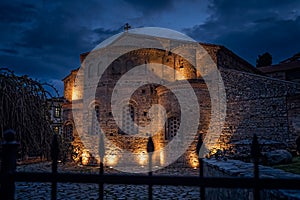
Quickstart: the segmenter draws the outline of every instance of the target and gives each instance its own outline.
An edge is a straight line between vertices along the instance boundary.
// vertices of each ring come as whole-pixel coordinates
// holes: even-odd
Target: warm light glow
[[[141,152],[138,156],[138,163],[143,166],[146,165],[147,161],[147,157],[148,157],[145,151]]]
[[[76,90],[76,88],[73,88],[72,93],[72,100],[76,100],[80,99],[80,91]]]
[[[186,78],[183,72],[184,70],[184,68],[180,68],[180,71],[176,71],[176,80],[186,80]]]
[[[162,151],[160,153],[160,165],[163,166],[165,165],[165,153],[166,152]]]
[[[212,154],[212,155],[216,153],[217,152],[217,148],[213,147],[211,150],[210,154]]]
[[[211,150],[210,151],[209,155],[213,155],[217,153],[218,150],[226,149],[225,146],[223,146],[219,144],[218,145],[214,145],[207,149]]]
[[[87,165],[88,164],[90,159],[90,155],[88,151],[86,150],[84,150],[81,157],[82,157],[82,163],[83,165]]]
[[[194,158],[191,160],[191,165],[195,170],[199,165],[198,159]]]
[[[116,165],[118,160],[116,155],[114,154],[110,154],[106,156],[106,162],[107,166],[110,166],[111,167]]]
[[[72,156],[72,158],[75,162],[79,162],[80,160],[80,153],[78,148],[76,148],[72,151],[74,152]]]
[[[189,162],[191,167],[195,169],[198,167],[199,167],[199,163],[197,154],[195,153],[191,153],[189,157],[190,157]]]

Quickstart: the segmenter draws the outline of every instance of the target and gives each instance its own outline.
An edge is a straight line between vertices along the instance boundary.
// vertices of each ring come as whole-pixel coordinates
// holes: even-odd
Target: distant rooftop
[[[289,63],[293,62],[300,61],[300,52],[296,54],[291,57],[280,62],[281,63]]]
[[[300,53],[298,53],[293,56],[289,58],[284,60],[277,64],[269,66],[261,67],[258,69],[265,73],[277,72],[282,71],[288,71],[300,68]]]

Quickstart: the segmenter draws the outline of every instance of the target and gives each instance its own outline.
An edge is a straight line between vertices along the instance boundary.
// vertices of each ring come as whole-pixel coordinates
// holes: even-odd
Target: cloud
[[[44,62],[43,58],[42,58],[38,56],[34,58],[30,57],[27,58],[20,55],[0,55],[1,65],[0,67],[7,67],[13,70],[18,74],[21,75],[26,74],[32,77],[38,78],[38,79],[42,78],[59,77],[64,77],[63,72],[65,72],[66,67],[62,65],[58,65],[54,62],[50,62],[46,63]]]
[[[0,40],[1,44],[0,49],[0,67],[8,67],[20,75],[27,74],[32,77],[45,80],[48,79],[55,79],[59,80],[64,77],[73,69],[79,67],[79,54],[94,49],[96,41],[102,40],[121,29],[119,28],[115,30],[101,26],[101,21],[105,21],[108,15],[102,11],[109,12],[108,8],[114,6],[109,2],[102,2],[93,0],[88,3],[83,3],[80,1],[62,1],[58,2],[46,1],[41,2],[32,0],[25,4],[21,0],[7,1],[3,0],[0,4],[0,22],[1,36]]]
[[[0,51],[1,52],[8,54],[18,54],[18,51],[11,49],[9,49],[1,48]]]
[[[44,85],[44,88],[49,92],[53,95],[51,96],[57,96],[57,93],[58,91],[58,96],[63,96],[64,86],[63,82],[61,80],[57,79],[44,79],[46,80],[42,80],[53,87],[50,87],[46,85]],[[51,88],[54,87],[55,89]],[[56,93],[55,88],[57,91]]]
[[[147,14],[156,12],[160,12],[160,11],[172,8],[173,4],[172,0],[136,0],[125,0],[125,2],[126,2],[137,8],[137,9],[141,9],[143,12]]]
[[[106,38],[123,31],[124,24],[128,22],[132,27],[157,26],[183,31],[193,38],[199,41],[223,44],[251,62],[255,63],[256,56],[266,51],[270,52],[275,60],[291,56],[299,50],[299,20],[300,12],[299,1],[263,0],[246,1],[234,0],[197,0],[189,1],[177,0],[156,1],[122,0],[104,1],[92,0],[87,3],[78,0],[70,1],[41,1],[29,0],[25,2],[21,0],[1,0],[0,5],[0,27],[1,31],[0,44],[0,67],[8,66],[19,74],[26,74],[39,79],[59,80],[67,75],[71,69],[79,67],[79,54],[91,50]]]
[[[211,19],[223,20],[229,23],[256,18],[260,18],[262,16],[269,16],[274,14],[284,16],[291,14],[293,10],[297,9],[299,6],[299,1],[295,0],[288,0],[284,1],[278,0],[254,0],[250,1],[228,0],[211,0],[209,7],[212,13]],[[228,21],[230,19],[233,21]]]
[[[36,8],[34,5],[30,4],[23,4],[25,3],[15,4],[10,3],[7,1],[2,1],[4,2],[0,3],[0,22],[11,23],[18,23],[29,22],[31,21],[33,16],[36,16],[37,12]]]
[[[93,31],[86,22],[89,16],[93,17],[101,6],[100,4],[86,5],[84,4],[80,6],[79,1],[75,2],[55,2],[37,3],[35,0],[33,3],[23,4],[18,1],[1,3],[1,14],[0,27],[2,32],[0,52],[0,67],[7,66],[14,70],[19,74],[27,74],[38,79],[53,78],[59,79],[65,76],[72,69],[78,67],[79,63],[79,54],[83,52],[91,49],[93,45],[89,38]],[[87,8],[91,13],[83,11]],[[79,21],[82,16],[84,20]]]
[[[236,52],[250,62],[250,63],[255,64],[257,55],[269,51],[273,56],[273,60],[275,63],[300,51],[299,47],[300,45],[299,37],[300,33],[300,13],[296,12],[300,9],[300,2],[291,0],[287,1],[272,0],[254,1],[220,0],[222,1],[212,0],[209,7],[210,15],[204,23],[182,30],[187,34],[200,41],[221,44]]]
[[[106,29],[102,27],[96,28],[92,31],[95,33],[95,39],[93,43],[95,45],[97,45],[106,39],[110,37],[123,31],[124,31],[124,27],[122,25],[121,27],[111,30],[113,29]]]

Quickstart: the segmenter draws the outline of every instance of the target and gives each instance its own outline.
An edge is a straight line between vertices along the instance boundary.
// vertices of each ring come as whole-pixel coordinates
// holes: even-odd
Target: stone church
[[[136,131],[125,125],[132,121],[139,127],[145,127],[151,123],[150,111],[151,105],[158,104],[163,106],[166,111],[166,119],[162,129],[151,135],[156,149],[164,149],[177,134],[182,121],[180,107],[178,100],[172,91],[186,87],[183,79],[188,82],[195,92],[200,109],[200,116],[198,122],[198,128],[195,135],[185,135],[189,143],[186,151],[177,159],[177,163],[194,167],[199,166],[195,149],[198,135],[205,137],[210,128],[212,118],[212,98],[203,74],[196,70],[192,63],[180,55],[175,53],[171,49],[160,49],[151,47],[128,51],[127,53],[118,56],[109,65],[103,73],[96,67],[91,68],[86,64],[84,78],[92,80],[97,77],[95,84],[97,85],[94,98],[89,98],[88,108],[81,116],[82,120],[76,121],[73,115],[74,108],[81,107],[84,96],[82,92],[83,88],[75,84],[80,69],[75,69],[63,79],[64,85],[64,97],[66,101],[63,105],[63,140],[70,145],[70,155],[74,160],[85,164],[99,161],[99,156],[95,155],[85,143],[81,141],[82,137],[78,132],[82,130],[75,125],[75,121],[83,126],[87,123],[91,126],[85,131],[91,136],[101,130],[112,145],[107,145],[105,150],[104,165],[113,167],[122,161],[122,150],[126,150],[131,152],[136,156],[131,160],[141,166],[146,165],[146,156],[147,137],[134,137],[128,131]],[[212,44],[200,43],[198,44],[208,53],[221,75],[224,85],[226,96],[226,110],[225,121],[219,131],[219,136],[214,144],[207,147],[211,154],[220,149],[228,156],[235,158],[247,158],[249,154],[249,147],[253,134],[257,134],[259,141],[262,145],[262,152],[274,149],[286,149],[292,152],[295,150],[295,140],[300,134],[299,116],[300,110],[299,102],[300,92],[299,83],[288,80],[282,80],[269,76],[262,70],[256,68],[224,46]],[[110,103],[113,90],[120,78],[127,72],[136,66],[149,64],[150,63],[162,64],[181,72],[181,78],[174,74],[173,81],[166,86],[162,84],[147,84],[140,87],[132,94],[128,105],[124,106],[122,112],[131,114],[121,116],[120,122],[126,130],[121,129],[114,118]],[[167,166],[168,156],[162,151],[154,157],[154,166]],[[125,37],[134,33],[123,32],[112,42],[120,41]],[[91,52],[80,54],[80,60],[83,65],[88,56],[91,56]],[[136,132],[142,135],[147,136],[148,132],[141,129]],[[163,44],[171,40],[157,37]],[[142,75],[135,79],[144,79]],[[150,69],[145,68],[145,73]]]

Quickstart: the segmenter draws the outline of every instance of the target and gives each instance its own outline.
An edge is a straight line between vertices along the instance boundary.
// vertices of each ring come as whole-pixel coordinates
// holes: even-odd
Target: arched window
[[[179,118],[175,117],[169,117],[167,121],[167,125],[165,127],[165,140],[170,140],[175,136],[176,136],[178,130],[180,126],[180,122]]]
[[[91,110],[90,113],[91,120],[91,124],[89,134],[91,135],[95,135],[100,133],[100,128],[99,124],[100,120],[100,109],[99,105],[94,105]]]
[[[131,122],[135,122],[135,110],[133,106],[131,105],[127,106],[125,106],[123,107],[122,116],[122,125],[123,131],[122,133],[123,135],[125,131],[125,134],[135,134],[136,132],[136,130],[133,123]],[[129,112],[129,116],[128,114]]]
[[[65,142],[72,142],[74,140],[73,133],[73,125],[70,123],[64,126],[63,138]]]

